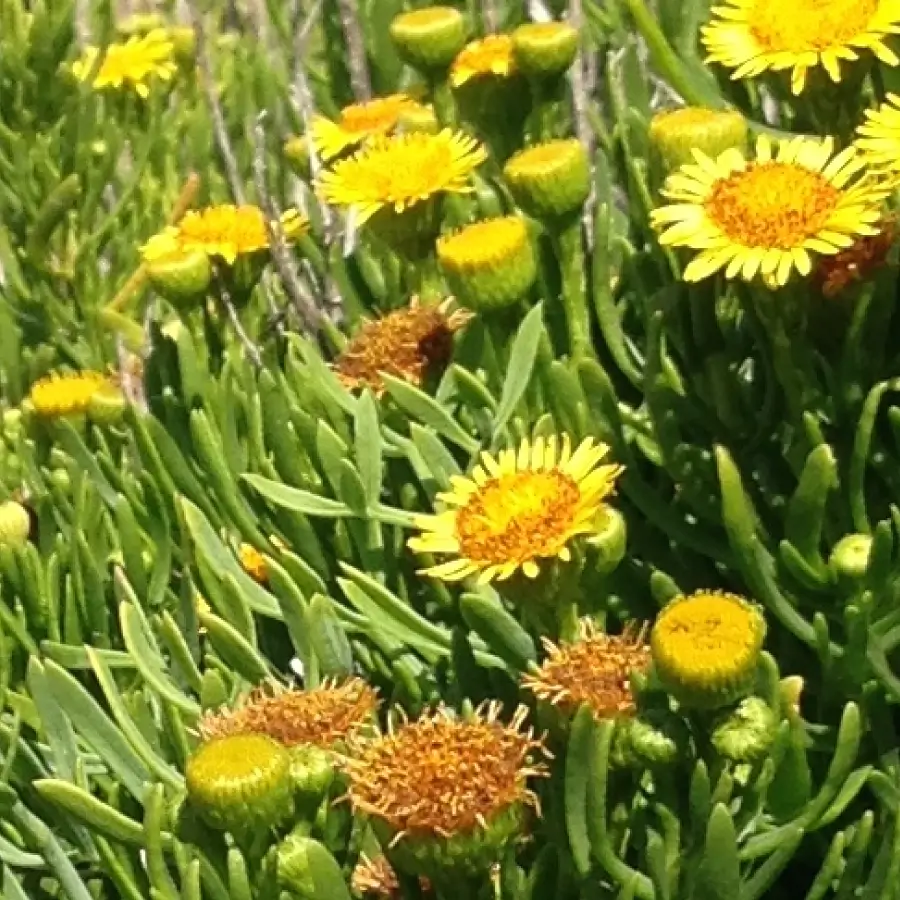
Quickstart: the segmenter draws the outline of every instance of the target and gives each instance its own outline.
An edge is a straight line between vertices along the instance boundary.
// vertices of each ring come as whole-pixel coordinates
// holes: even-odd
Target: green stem
[[[445,72],[439,77],[432,80],[430,85],[432,102],[437,120],[441,127],[455,127],[458,121],[456,102]]]
[[[579,217],[573,217],[572,221],[564,225],[555,236],[562,279],[562,301],[565,312],[569,339],[569,350],[572,358],[581,358],[593,355],[591,336],[591,325],[587,302],[585,260],[582,239],[582,225]]]

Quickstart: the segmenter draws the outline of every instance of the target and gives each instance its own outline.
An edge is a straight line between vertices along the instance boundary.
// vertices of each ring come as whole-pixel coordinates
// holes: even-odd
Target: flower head
[[[163,81],[170,81],[177,70],[175,59],[175,46],[166,30],[157,27],[141,37],[135,36],[122,43],[113,43],[108,46],[95,74],[94,70],[102,51],[96,47],[87,47],[81,59],[72,64],[72,73],[79,81],[85,81],[93,75],[92,87],[97,90],[108,87],[119,88],[128,85],[142,98],[149,97],[151,80],[157,78]]]
[[[835,83],[841,79],[839,61],[857,61],[860,51],[869,51],[887,65],[896,66],[899,60],[886,43],[888,36],[900,32],[900,2],[896,0],[793,0],[788,4],[775,0],[723,0],[720,6],[713,8],[713,18],[701,31],[703,43],[708,51],[707,61],[719,63],[733,70],[732,79],[757,76],[767,70],[780,71],[791,69],[791,87],[794,94],[802,93],[809,69],[823,68]]]
[[[557,218],[579,211],[590,194],[591,180],[590,162],[583,144],[577,138],[549,141],[529,147],[515,154],[504,166],[504,175],[517,202],[530,214],[540,218]]]
[[[385,856],[381,855],[374,859],[363,855],[354,869],[351,879],[351,885],[355,894],[365,897],[377,898],[377,900],[393,900],[400,897],[400,887],[396,873]]]
[[[586,438],[573,452],[568,435],[554,436],[523,441],[518,449],[505,449],[496,458],[485,451],[470,476],[451,478],[452,489],[437,496],[449,508],[435,515],[417,517],[416,525],[424,533],[409,540],[409,547],[417,552],[451,554],[456,558],[425,570],[425,574],[453,582],[477,573],[480,583],[509,578],[519,569],[531,579],[539,574],[538,560],[556,558],[571,559],[570,542],[578,536],[592,532],[597,513],[613,490],[622,467],[614,464],[599,465],[609,448]]]
[[[864,122],[858,127],[855,144],[860,151],[867,164],[874,170],[886,170],[893,173],[900,171],[900,94],[889,93],[884,103],[874,109],[866,110]]]
[[[255,581],[260,584],[265,584],[268,579],[268,571],[264,557],[257,548],[247,543],[242,543],[239,548],[238,554],[241,565],[245,572]]]
[[[687,597],[679,597],[670,602],[657,618],[651,633],[651,646],[654,665],[660,680],[677,699],[687,705],[703,708],[714,708],[727,705],[748,692],[756,676],[756,668],[766,632],[766,623],[758,607],[733,594],[702,591]]]
[[[475,310],[485,310],[501,308],[514,304],[528,293],[537,275],[537,260],[526,221],[519,216],[508,216],[473,223],[452,234],[440,238],[437,243],[437,255],[440,266],[451,288],[464,304]]]
[[[29,396],[30,401],[37,415],[44,418],[59,418],[67,416],[83,414],[88,411],[92,397],[101,389],[111,385],[111,380],[108,376],[92,371],[69,373],[55,373],[39,380],[32,386]]]
[[[681,107],[657,112],[651,119],[649,130],[650,139],[662,158],[669,172],[693,161],[693,152],[696,148],[708,156],[716,157],[732,147],[743,152],[746,148],[748,129],[747,121],[741,113],[735,110],[726,110],[697,107]]]
[[[375,139],[349,159],[339,161],[320,177],[319,190],[322,197],[328,203],[353,209],[358,224],[362,224],[383,208],[399,213],[444,193],[466,193],[470,191],[469,174],[486,159],[486,151],[471,137],[446,129],[436,134],[418,132]]]
[[[450,72],[450,81],[453,87],[460,87],[471,80],[491,76],[506,78],[515,73],[516,67],[513,52],[513,37],[507,34],[494,34],[470,42],[461,50],[453,62]]]
[[[237,206],[226,204],[188,212],[177,225],[167,227],[148,241],[141,250],[144,261],[150,263],[159,260],[175,258],[199,251],[212,258],[218,258],[232,266],[239,256],[254,254],[269,247],[269,237],[263,212],[258,207],[250,205]],[[292,239],[305,232],[309,222],[294,209],[282,215],[281,226],[285,239]]]
[[[564,73],[573,63],[578,51],[578,31],[567,22],[552,22],[528,23],[518,26],[512,35],[513,47],[513,57],[518,67],[525,73],[539,77],[552,77]]]
[[[206,715],[199,724],[200,735],[206,740],[237,734],[263,734],[288,747],[311,746],[327,750],[345,743],[372,720],[378,706],[377,693],[367,684],[357,677],[341,682],[325,682],[318,687],[306,690],[286,689],[272,686],[256,690],[237,708]]]
[[[377,396],[384,392],[383,372],[418,386],[423,382],[427,371],[446,362],[450,355],[454,333],[470,318],[470,314],[461,310],[450,311],[451,300],[437,306],[423,305],[414,297],[408,307],[395,310],[380,318],[367,322],[343,350],[334,365],[339,378],[348,389],[370,388]]]
[[[636,708],[630,680],[634,672],[645,674],[650,665],[650,650],[644,639],[644,630],[626,629],[623,634],[614,636],[600,632],[590,620],[583,620],[580,637],[575,643],[556,645],[544,638],[547,656],[537,672],[523,676],[522,684],[540,699],[548,701],[568,714],[574,713],[586,703],[598,720],[632,714]]]
[[[392,860],[410,873],[420,875],[443,874],[449,869],[483,871],[497,860],[507,843],[520,832],[525,808],[537,802],[527,785],[530,777],[544,775],[543,766],[531,759],[544,749],[532,733],[521,731],[527,710],[520,708],[508,726],[498,719],[499,703],[464,720],[441,708],[361,746],[357,755],[346,763],[349,780],[348,798],[355,809],[369,813],[380,839],[391,841]]]
[[[683,272],[685,281],[699,281],[724,268],[726,278],[740,276],[749,281],[758,274],[782,286],[796,269],[802,276],[811,273],[813,253],[831,255],[852,245],[857,236],[876,235],[881,203],[890,191],[885,182],[861,176],[865,164],[852,146],[834,156],[834,141],[797,138],[779,145],[776,150],[766,137],[758,139],[755,159],[749,160],[734,148],[713,159],[695,149],[695,164],[684,166],[667,178],[662,194],[675,203],[654,210],[650,221],[661,232],[660,243],[672,246],[686,246],[700,251]]]
[[[403,113],[421,106],[406,94],[392,94],[365,102],[353,104],[344,108],[335,122],[323,116],[316,116],[311,123],[311,130],[314,146],[323,160],[333,159],[347,149],[374,137],[386,135],[397,127]]]
[[[456,8],[445,6],[431,6],[399,14],[393,20],[390,27],[390,33],[400,55],[411,65],[426,72],[446,69],[463,47],[467,34],[467,27],[462,13]]]

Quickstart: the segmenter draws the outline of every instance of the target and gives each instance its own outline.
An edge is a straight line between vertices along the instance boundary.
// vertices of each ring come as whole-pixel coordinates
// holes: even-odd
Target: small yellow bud
[[[855,581],[863,578],[867,572],[872,544],[871,536],[864,534],[849,534],[840,539],[834,547],[829,558],[829,567],[836,579]]]
[[[530,23],[519,26],[513,33],[513,54],[517,65],[523,73],[537,77],[553,77],[563,74],[573,63],[578,51],[578,32],[572,26],[562,22],[547,22],[545,23]]]
[[[693,150],[698,149],[714,159],[729,148],[744,149],[747,141],[748,129],[747,121],[742,114],[735,110],[718,110],[699,107],[685,107],[659,112],[651,120],[649,131],[650,140],[660,154],[667,171],[672,171],[686,164],[694,162]]]
[[[6,501],[0,504],[0,546],[19,547],[27,543],[31,528],[31,519],[27,509],[17,501]]]
[[[309,180],[312,174],[309,139],[305,134],[288,139],[284,146],[284,154],[295,174],[305,180]]]
[[[175,306],[179,308],[189,307],[202,300],[208,290],[212,276],[212,268],[208,255],[201,250],[194,250],[188,252],[171,254],[147,262],[146,267],[152,285],[158,292]]]
[[[426,72],[447,69],[465,44],[468,33],[466,22],[459,10],[446,6],[432,6],[398,15],[391,23],[390,34],[401,57],[413,67]]]
[[[577,139],[551,141],[527,148],[513,156],[504,167],[504,175],[516,201],[527,213],[538,218],[556,219],[579,211],[590,193],[590,165],[586,150]]]
[[[603,574],[609,574],[615,570],[624,557],[627,544],[627,528],[624,516],[615,508],[603,505],[594,524],[594,532],[588,536],[586,543],[596,550],[596,569]]]

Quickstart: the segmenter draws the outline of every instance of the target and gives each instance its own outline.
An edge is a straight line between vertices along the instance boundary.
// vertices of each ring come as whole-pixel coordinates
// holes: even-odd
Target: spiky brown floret
[[[878,234],[859,238],[849,247],[832,256],[824,256],[819,259],[812,278],[824,297],[829,298],[835,297],[851,285],[868,279],[875,271],[886,263],[886,259],[897,238],[897,222],[895,217],[886,217],[880,224]]]
[[[575,711],[583,704],[588,704],[598,719],[603,719],[632,714],[636,708],[631,686],[631,677],[634,672],[645,673],[649,668],[651,659],[649,646],[645,642],[645,628],[627,627],[622,635],[610,635],[600,632],[590,620],[581,623],[581,636],[575,643],[556,645],[545,639],[544,644],[547,656],[539,671],[523,676],[523,685],[538,697],[560,707],[568,712]]]
[[[520,707],[508,725],[499,721],[500,704],[493,704],[476,712],[471,718],[461,719],[442,707],[357,748],[358,752],[345,763],[350,779],[348,796],[353,806],[384,821],[396,835],[395,841],[405,835],[451,837],[487,827],[493,818],[521,804],[537,806],[537,798],[528,788],[528,777],[545,775],[545,766],[534,757],[546,754],[541,740],[522,728],[528,710]]]
[[[201,737],[206,740],[227,735],[253,733],[266,735],[287,746],[310,745],[327,750],[344,744],[372,719],[379,702],[375,690],[359,678],[355,678],[342,682],[326,682],[316,688],[308,690],[288,689],[273,685],[258,689],[234,710],[223,710],[204,717],[199,726]]]
[[[422,305],[414,297],[409,306],[392,312],[383,317],[366,323],[361,330],[349,343],[335,363],[335,369],[341,382],[350,389],[368,388],[380,396],[384,390],[382,371],[418,386],[422,383],[428,370],[445,364],[451,353],[453,335],[471,316],[461,310],[449,311],[451,301],[446,301],[438,306]]]

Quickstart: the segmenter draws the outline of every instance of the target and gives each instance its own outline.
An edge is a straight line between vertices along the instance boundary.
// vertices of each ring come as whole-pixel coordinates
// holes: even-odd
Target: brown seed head
[[[861,237],[849,247],[832,256],[824,256],[819,258],[813,277],[814,282],[823,296],[830,299],[835,297],[851,285],[866,280],[879,268],[885,264],[886,258],[894,243],[897,235],[897,222],[895,217],[885,217],[879,225],[879,231],[876,235]]]
[[[400,886],[395,871],[385,856],[381,855],[372,860],[363,853],[352,874],[351,881],[351,888],[355,894],[375,900],[393,900],[401,897]],[[420,888],[423,894],[429,893],[431,889],[430,884],[424,876],[420,881]]]
[[[223,710],[204,717],[198,726],[203,740],[235,734],[265,734],[286,746],[311,745],[326,750],[346,743],[371,719],[378,707],[376,691],[360,679],[354,678],[344,682],[327,682],[311,690],[288,689],[273,685],[257,689],[235,710]]]
[[[395,730],[359,748],[359,752],[345,763],[350,779],[348,796],[353,806],[383,820],[399,838],[403,835],[448,838],[488,826],[493,818],[520,804],[537,805],[537,799],[527,786],[529,776],[545,776],[545,766],[531,757],[545,753],[542,742],[521,728],[528,710],[520,708],[508,726],[498,720],[498,703],[481,710],[470,720],[459,719],[442,707],[416,721],[402,724]]]
[[[623,634],[614,636],[599,632],[592,622],[586,620],[582,622],[580,639],[572,644],[558,646],[544,639],[547,658],[535,674],[525,675],[522,680],[524,686],[542,700],[546,700],[568,712],[574,712],[583,704],[588,704],[598,720],[633,714],[636,705],[629,681],[633,672],[645,673],[650,667],[650,647],[645,642],[645,628],[627,627]]]
[[[385,392],[381,375],[382,371],[418,386],[423,382],[426,373],[430,368],[444,365],[450,356],[453,335],[470,318],[470,314],[460,310],[449,311],[450,301],[446,301],[438,306],[422,305],[414,297],[409,306],[365,324],[362,329],[350,342],[335,363],[335,369],[341,382],[350,389],[370,388],[377,396]]]

